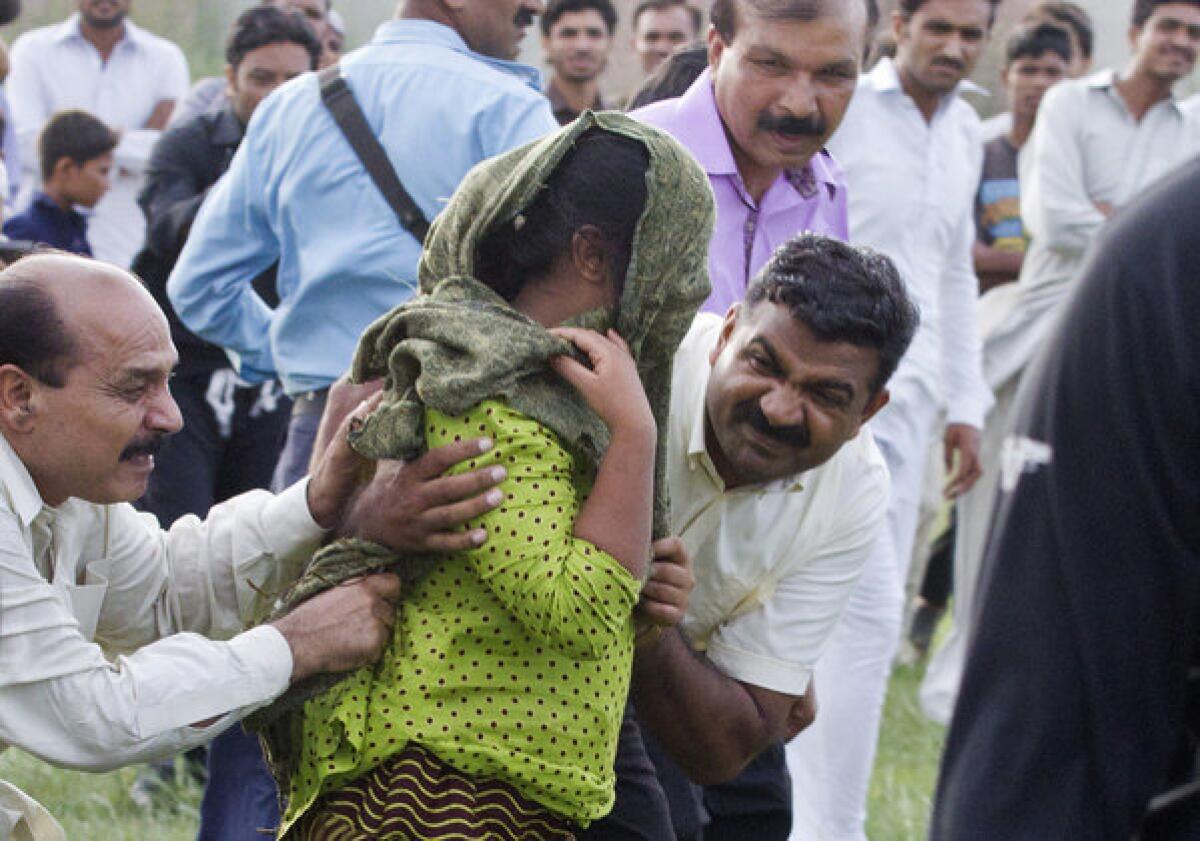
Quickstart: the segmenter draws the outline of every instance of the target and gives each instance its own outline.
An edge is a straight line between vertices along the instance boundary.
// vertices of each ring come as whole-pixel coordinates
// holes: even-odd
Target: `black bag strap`
[[[320,71],[319,78],[322,102],[330,113],[359,159],[403,226],[422,244],[429,230],[429,223],[419,207],[405,188],[390,161],[384,148],[371,130],[364,114],[342,74],[339,63]]]

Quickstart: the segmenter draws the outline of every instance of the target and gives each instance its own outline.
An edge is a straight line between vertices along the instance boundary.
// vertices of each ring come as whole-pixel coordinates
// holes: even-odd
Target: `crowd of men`
[[[419,291],[417,269],[428,224],[474,165],[551,133],[584,113],[638,103],[634,118],[669,133],[701,164],[717,201],[708,257],[710,322],[677,355],[671,438],[687,466],[668,473],[678,541],[665,549],[641,597],[663,632],[639,643],[618,750],[614,809],[581,839],[866,839],[868,793],[892,661],[906,635],[923,652],[953,590],[953,629],[931,658],[919,700],[932,719],[953,723],[935,813],[934,837],[957,838],[1183,838],[1200,829],[1200,807],[1188,804],[1198,559],[1195,333],[1182,329],[1197,296],[1181,280],[1199,237],[1195,184],[1200,102],[1177,96],[1200,51],[1200,1],[1132,0],[1128,63],[1092,69],[1093,22],[1075,2],[1035,2],[1010,32],[995,26],[1001,0],[898,0],[882,17],[876,0],[714,0],[709,18],[685,0],[642,0],[631,17],[632,44],[650,96],[601,89],[619,23],[612,0],[403,0],[366,45],[344,54],[344,25],[328,0],[264,0],[244,10],[225,42],[224,76],[193,82],[179,46],[137,27],[130,0],[81,0],[69,20],[23,34],[11,46],[2,98],[4,231],[9,251],[55,248],[0,272],[0,745],[18,745],[49,762],[92,770],[208,749],[200,838],[247,839],[279,824],[279,801],[256,738],[235,723],[296,681],[370,661],[382,646],[396,580],[385,574],[333,589],[281,620],[246,630],[261,616],[263,593],[279,593],[331,529],[412,550],[465,546],[487,538],[457,526],[497,503],[502,474],[441,475],[481,443],[461,442],[358,483],[362,465],[344,436],[372,388],[344,379],[363,330]],[[873,310],[832,293],[791,301],[771,286],[803,233],[867,247],[891,260],[903,291],[885,292]],[[1104,364],[1115,369],[1112,400],[1175,405],[1174,414],[1119,416],[1103,441],[1123,453],[1156,448],[1096,482],[1129,485],[1125,497],[1105,489],[1103,514],[1090,518],[1066,494],[1089,494],[1079,462],[1105,453],[1072,444],[1063,401],[1102,401]],[[1110,546],[1175,584],[1130,583],[1128,593],[1072,579],[1107,545],[1099,537],[1123,519],[1158,522],[1158,532]],[[1003,38],[1003,113],[981,121],[970,78],[990,39]],[[62,832],[30,796],[0,781],[0,834]],[[1155,738],[1145,749],[1118,743],[1104,685],[1118,686]],[[1135,620],[1099,631],[1101,616],[1127,598],[1131,617],[1154,606],[1182,618],[1141,644]],[[865,287],[888,272],[804,241],[831,276]],[[1003,623],[1030,623],[1025,653],[1053,641],[1056,656],[1031,656],[1006,644]],[[1168,350],[1142,389],[1137,379],[1160,318]],[[546,73],[517,62],[523,39],[539,25]],[[1096,561],[1097,575],[1137,578],[1115,558]],[[1142,271],[1153,274],[1147,298],[1121,289]],[[1151,225],[1164,203],[1193,209]],[[1021,749],[1016,776],[1002,764],[1006,749]],[[1129,335],[1127,348],[1104,336],[1103,324]],[[13,20],[19,2],[0,2],[0,20]]]

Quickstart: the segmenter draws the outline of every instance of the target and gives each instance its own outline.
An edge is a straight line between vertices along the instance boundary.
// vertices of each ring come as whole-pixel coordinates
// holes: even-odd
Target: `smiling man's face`
[[[758,484],[801,474],[829,460],[841,446],[857,435],[862,424],[887,402],[886,392],[871,393],[880,362],[876,350],[838,341],[820,341],[794,316],[787,305],[766,300],[750,306],[743,304],[730,312],[710,357],[712,367],[705,398],[707,452],[728,488]]]

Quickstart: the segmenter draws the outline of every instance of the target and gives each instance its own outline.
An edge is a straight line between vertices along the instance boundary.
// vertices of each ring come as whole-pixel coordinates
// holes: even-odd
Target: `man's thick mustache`
[[[165,436],[159,435],[151,439],[143,441],[136,441],[127,446],[121,453],[119,457],[119,461],[127,461],[142,456],[155,456],[160,451],[165,440]]]
[[[932,63],[936,66],[939,65],[948,67],[960,72],[965,72],[966,68],[964,63],[955,59],[944,57],[933,59]]]
[[[824,120],[818,117],[778,117],[768,113],[762,113],[758,119],[758,128],[763,131],[780,133],[785,135],[800,136],[823,137],[826,133],[826,125]]]
[[[775,426],[770,423],[761,409],[757,404],[751,404],[741,409],[738,413],[741,420],[747,423],[758,432],[787,446],[794,449],[800,449],[807,448],[811,441],[809,432],[806,426]]]

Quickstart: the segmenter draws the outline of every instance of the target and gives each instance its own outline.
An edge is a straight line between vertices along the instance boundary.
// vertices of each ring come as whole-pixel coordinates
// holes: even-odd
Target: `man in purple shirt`
[[[867,24],[866,4],[820,0],[804,3],[780,4],[757,0],[715,0],[708,37],[709,66],[682,97],[655,103],[633,112],[634,117],[669,132],[691,151],[707,172],[717,200],[718,215],[708,263],[713,292],[702,309],[724,315],[730,306],[742,299],[748,284],[779,246],[798,233],[809,231],[845,240],[848,236],[847,195],[843,172],[823,146],[840,123],[855,89]]]

